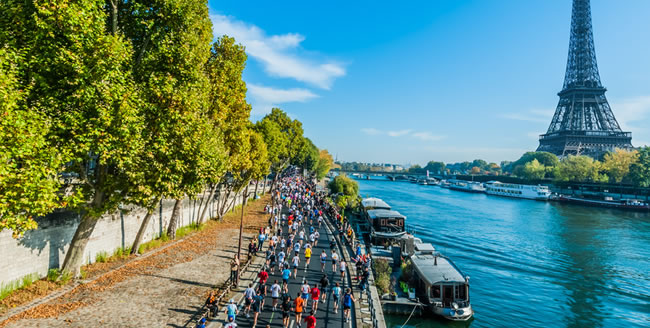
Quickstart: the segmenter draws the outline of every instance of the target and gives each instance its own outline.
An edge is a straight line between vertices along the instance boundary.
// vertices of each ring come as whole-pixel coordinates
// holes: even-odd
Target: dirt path
[[[144,259],[136,259],[88,284],[81,285],[62,296],[21,313],[0,324],[0,327],[87,327],[93,325],[116,327],[183,327],[202,304],[209,290],[227,279],[229,274],[229,261],[237,250],[239,217],[241,212],[236,211],[226,216],[222,222],[210,222],[204,230],[200,231],[173,245],[158,251]],[[248,244],[248,240],[267,219],[262,207],[268,202],[268,195],[250,204],[246,207],[245,222],[244,247]]]

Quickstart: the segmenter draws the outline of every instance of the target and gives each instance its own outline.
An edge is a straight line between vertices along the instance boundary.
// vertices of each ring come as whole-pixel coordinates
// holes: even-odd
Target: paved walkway
[[[301,262],[297,277],[293,277],[288,281],[289,293],[294,300],[304,280],[311,286],[315,283],[319,283],[325,273],[328,277],[330,284],[329,293],[325,303],[319,303],[315,316],[317,320],[316,327],[356,327],[355,320],[355,306],[353,304],[351,321],[345,324],[343,314],[343,306],[339,302],[338,313],[333,312],[333,300],[331,294],[331,289],[338,281],[344,293],[345,288],[350,286],[349,274],[346,272],[345,280],[342,280],[339,270],[332,272],[330,242],[334,238],[324,222],[319,230],[316,220],[314,220],[315,228],[321,233],[316,247],[314,247],[309,267],[305,270],[305,263],[304,250],[301,250],[300,258]],[[279,303],[276,311],[272,311],[272,301],[270,291],[270,287],[276,279],[282,285],[282,277],[276,267],[275,273],[269,275],[267,285],[269,290],[265,299],[265,306],[258,319],[257,327],[282,327],[283,321]],[[252,327],[253,321],[252,315],[248,319],[241,310],[236,322],[241,327]],[[324,249],[329,257],[325,267],[325,272],[321,272],[320,255]],[[300,327],[295,320],[295,315],[292,310],[289,328]],[[307,316],[311,310],[311,299],[310,306],[305,308],[302,319]],[[223,319],[210,325],[209,327],[221,327]],[[283,237],[288,237],[288,229],[283,227]],[[309,227],[307,220],[305,228],[308,235]],[[336,249],[340,256],[341,249],[337,245]],[[290,263],[293,254],[287,259]],[[303,320],[302,327],[306,326]]]

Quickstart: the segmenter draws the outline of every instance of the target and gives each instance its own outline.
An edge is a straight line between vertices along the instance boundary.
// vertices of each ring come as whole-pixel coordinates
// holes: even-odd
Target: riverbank
[[[242,210],[238,209],[227,214],[221,222],[209,221],[203,229],[181,240],[159,250],[155,250],[148,256],[134,258],[121,267],[100,276],[94,281],[80,285],[60,296],[37,305],[0,323],[0,327],[86,327],[89,321],[105,326],[152,326],[185,325],[202,305],[208,292],[225,281],[229,276],[229,261],[236,252],[239,222]],[[244,214],[245,244],[268,219],[263,209],[266,204],[270,202],[270,196],[266,195],[259,199],[248,203]]]

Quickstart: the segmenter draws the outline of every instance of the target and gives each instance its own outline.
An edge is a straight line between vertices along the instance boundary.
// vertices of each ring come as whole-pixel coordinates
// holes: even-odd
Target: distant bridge
[[[336,170],[331,170],[330,172],[344,173],[349,174],[356,174],[368,176],[385,176],[393,181],[397,176],[405,177],[411,177],[415,178],[422,177],[427,177],[426,173],[415,173],[404,171],[388,171],[356,170],[342,170],[338,169]],[[439,179],[444,178],[440,175],[429,174],[429,177]]]

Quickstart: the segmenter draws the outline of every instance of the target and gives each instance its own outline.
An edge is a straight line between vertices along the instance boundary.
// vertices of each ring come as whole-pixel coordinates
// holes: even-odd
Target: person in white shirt
[[[332,262],[332,271],[335,273],[337,269],[338,260],[339,258],[338,253],[337,255],[335,248],[333,251],[332,249],[331,257],[330,255]]]
[[[276,311],[278,302],[280,295],[281,287],[278,283],[278,280],[275,280],[273,285],[271,287],[271,295],[273,302],[273,311]]]

